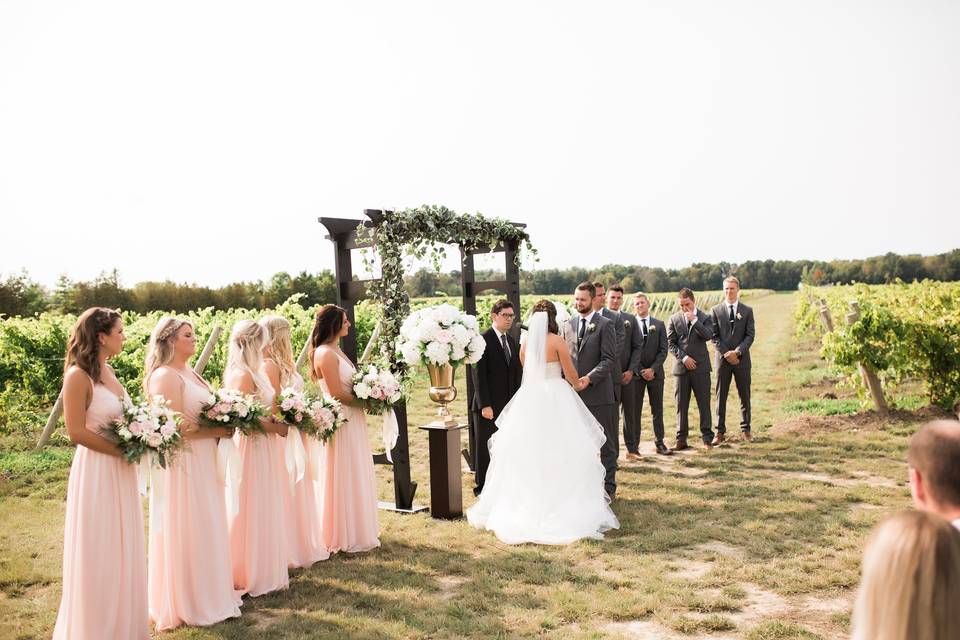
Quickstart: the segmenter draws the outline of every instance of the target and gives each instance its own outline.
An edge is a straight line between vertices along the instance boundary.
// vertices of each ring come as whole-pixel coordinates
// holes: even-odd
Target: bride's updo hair
[[[548,320],[548,332],[555,334],[559,334],[559,327],[556,320],[557,313],[555,305],[550,301],[546,299],[542,299],[535,304],[532,310],[534,313],[539,312],[546,312]]]

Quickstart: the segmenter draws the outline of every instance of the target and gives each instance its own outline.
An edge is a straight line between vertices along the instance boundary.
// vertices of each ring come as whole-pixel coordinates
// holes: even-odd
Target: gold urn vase
[[[455,367],[449,363],[444,365],[426,364],[430,380],[429,398],[439,405],[436,419],[428,426],[435,427],[453,427],[458,425],[457,421],[451,414],[447,405],[456,399],[457,391],[454,383]]]

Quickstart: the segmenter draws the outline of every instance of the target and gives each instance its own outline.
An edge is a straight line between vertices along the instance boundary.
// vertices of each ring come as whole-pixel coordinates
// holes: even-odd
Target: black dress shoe
[[[663,442],[656,442],[656,453],[662,455],[672,455],[673,452],[668,448],[667,448]]]
[[[690,448],[686,440],[682,440],[678,439],[675,444],[672,448],[673,451],[680,451],[685,450]]]

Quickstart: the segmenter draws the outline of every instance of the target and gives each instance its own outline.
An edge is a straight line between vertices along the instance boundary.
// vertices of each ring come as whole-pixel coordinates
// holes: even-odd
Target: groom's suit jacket
[[[686,375],[688,371],[682,361],[685,356],[689,356],[697,362],[695,373],[709,373],[712,369],[707,345],[711,340],[713,335],[710,316],[697,307],[696,312],[697,322],[690,327],[683,312],[678,312],[669,319],[667,330],[668,347],[675,359],[672,371],[673,375]]]
[[[616,400],[613,382],[613,374],[617,367],[616,336],[614,324],[597,311],[589,319],[578,350],[575,340],[571,353],[579,376],[589,375],[591,379],[590,385],[579,393],[585,405],[592,406],[615,404]],[[580,318],[578,313],[572,317],[569,322],[576,338],[579,326]],[[593,330],[588,326],[593,324]]]
[[[483,335],[486,345],[483,355],[474,368],[475,376],[475,390],[472,407],[478,412],[487,406],[491,406],[495,419],[520,387],[522,378],[522,368],[519,357],[519,346],[514,338],[508,334],[507,339],[511,352],[509,363],[493,328],[489,328]]]

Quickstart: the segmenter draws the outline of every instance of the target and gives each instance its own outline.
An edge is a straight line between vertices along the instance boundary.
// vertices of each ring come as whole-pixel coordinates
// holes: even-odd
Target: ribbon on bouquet
[[[294,426],[289,426],[287,435],[285,439],[284,452],[285,465],[288,473],[289,487],[292,496],[295,492],[295,486],[304,476],[306,464],[306,452],[303,443],[300,431]]]
[[[147,487],[149,482],[149,508],[150,522],[149,529],[151,533],[159,533],[163,531],[167,502],[165,497],[166,489],[166,477],[159,465],[154,459],[152,452],[147,452],[140,459],[137,466],[138,488],[140,495],[144,496],[148,494]]]
[[[396,445],[399,435],[399,427],[396,415],[392,407],[389,407],[384,414],[382,436],[387,460],[393,463],[391,452]]]
[[[318,438],[311,436],[307,436],[307,454],[310,476],[314,482],[320,482],[322,464],[323,446]]]
[[[242,463],[238,449],[232,438],[220,438],[217,447],[217,470],[220,481],[224,484],[228,521],[232,520],[239,513],[239,492],[242,473]]]

